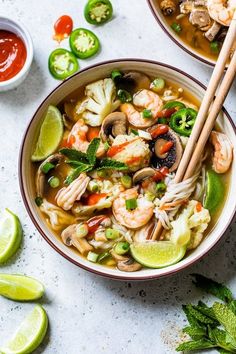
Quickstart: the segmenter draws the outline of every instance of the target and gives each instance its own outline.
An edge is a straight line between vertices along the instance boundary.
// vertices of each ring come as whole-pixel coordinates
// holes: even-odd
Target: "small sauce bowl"
[[[0,81],[0,92],[7,91],[17,87],[18,86],[23,82],[29,72],[32,63],[33,57],[33,43],[30,35],[27,29],[21,24],[9,18],[5,17],[0,17],[0,30],[7,31],[11,32],[17,35],[23,42],[25,46],[26,50],[26,59],[24,65],[16,75],[9,79],[4,81]]]

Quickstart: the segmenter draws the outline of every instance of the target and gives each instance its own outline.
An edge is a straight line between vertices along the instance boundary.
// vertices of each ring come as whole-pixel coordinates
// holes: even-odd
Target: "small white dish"
[[[22,68],[15,76],[8,80],[0,82],[0,92],[7,91],[17,87],[18,86],[22,83],[28,74],[32,63],[33,57],[33,43],[30,35],[28,31],[25,27],[25,26],[9,18],[5,17],[0,17],[0,30],[4,30],[12,32],[18,35],[23,41],[25,45],[27,54],[26,60],[23,67]]]

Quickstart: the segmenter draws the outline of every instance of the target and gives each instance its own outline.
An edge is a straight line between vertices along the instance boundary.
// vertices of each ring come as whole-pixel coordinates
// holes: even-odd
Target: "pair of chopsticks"
[[[230,55],[230,51],[236,38],[236,9],[229,28],[212,75],[208,87],[206,91],[200,108],[190,137],[179,165],[175,178],[175,183],[178,183],[191,177],[200,161],[203,151],[213,128],[218,115],[221,109],[235,77],[236,73],[236,50],[235,50],[225,75],[224,74],[225,67]],[[151,238],[153,240],[159,239],[162,233],[163,229],[161,222],[159,220],[153,231]]]

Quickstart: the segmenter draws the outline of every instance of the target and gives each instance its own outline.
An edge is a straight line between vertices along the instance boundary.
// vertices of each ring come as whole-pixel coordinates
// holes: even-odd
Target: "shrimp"
[[[115,217],[118,222],[122,225],[131,229],[137,229],[147,224],[153,215],[154,207],[153,203],[149,201],[143,196],[139,195],[136,188],[131,188],[120,194],[118,198],[114,200],[112,209]],[[126,205],[126,200],[131,199],[137,199],[137,207],[133,210],[127,210]]]
[[[83,119],[79,119],[72,128],[72,129],[68,136],[67,141],[70,146],[75,149],[82,152],[86,153],[87,149],[89,145],[89,141],[87,139],[87,134],[89,129],[87,125],[85,123]],[[97,153],[97,157],[101,157],[105,152],[104,144],[101,141]]]
[[[234,11],[236,10],[236,0],[227,0],[229,1],[221,0],[207,0],[207,6],[209,14],[211,18],[219,23],[224,26],[230,26],[231,20],[232,20],[234,15]]]
[[[156,122],[156,118],[158,113],[161,109],[162,105],[162,101],[159,96],[155,93],[146,89],[144,89],[137,92],[134,96],[133,101],[134,105],[140,108],[144,108],[151,111],[152,117],[150,118],[144,118],[142,113],[135,109],[133,105],[129,103],[122,104],[120,108],[122,112],[126,114],[128,119],[129,123],[138,128],[144,128],[152,126]]]
[[[228,137],[224,134],[216,131],[212,131],[211,135],[210,140],[214,147],[213,164],[213,168],[216,173],[225,173],[229,168],[231,164],[233,157],[233,148],[231,143]]]
[[[70,210],[75,202],[75,201],[79,201],[82,196],[86,190],[87,187],[90,180],[91,179],[85,175],[87,174],[83,173],[80,176],[72,182],[68,187],[63,187],[63,188],[59,190],[56,196],[57,205],[65,210]]]

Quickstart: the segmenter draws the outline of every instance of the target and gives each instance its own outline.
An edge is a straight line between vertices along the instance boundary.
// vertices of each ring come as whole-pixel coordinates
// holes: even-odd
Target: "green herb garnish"
[[[66,162],[74,169],[71,174],[66,177],[65,183],[67,185],[74,181],[82,172],[88,172],[94,170],[98,171],[103,170],[117,170],[121,171],[123,170],[127,170],[127,164],[108,158],[104,158],[100,160],[96,159],[96,154],[100,144],[100,138],[94,138],[89,145],[86,153],[81,152],[74,149],[64,148],[59,151],[69,159]]]
[[[133,198],[134,199],[128,199],[125,201],[126,209],[129,210],[133,210],[137,208],[137,199]]]
[[[144,109],[142,113],[143,114],[143,118],[149,119],[153,117],[152,112],[150,109]]]
[[[184,327],[183,332],[189,335],[190,340],[179,345],[176,349],[178,351],[193,351],[214,348],[221,354],[232,353],[236,353],[236,300],[234,300],[232,293],[226,286],[215,281],[198,274],[194,274],[194,284],[198,287],[210,294],[215,296],[226,303],[221,303],[215,302],[211,308],[201,301],[198,302],[198,305],[184,305],[183,308],[190,326]]]

